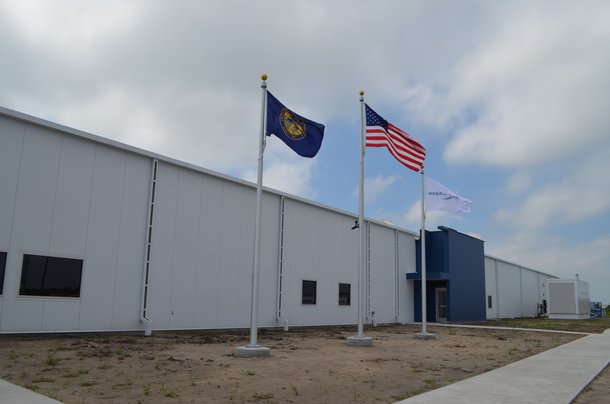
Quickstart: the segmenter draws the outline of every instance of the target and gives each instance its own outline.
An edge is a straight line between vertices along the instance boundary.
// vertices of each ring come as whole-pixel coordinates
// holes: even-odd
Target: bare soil
[[[429,327],[437,335],[435,340],[418,340],[413,337],[420,330],[416,325],[372,327],[364,332],[374,340],[372,347],[351,347],[346,345],[346,338],[356,332],[351,328],[321,328],[293,329],[288,332],[259,330],[258,343],[271,348],[270,358],[240,358],[232,356],[235,348],[248,343],[248,334],[243,332],[201,332],[155,333],[151,336],[116,334],[83,334],[68,336],[0,336],[0,378],[25,387],[67,403],[234,403],[253,402],[284,403],[386,403],[393,402],[479,374],[577,339],[578,335],[505,330]],[[596,396],[595,385],[589,388],[593,395],[580,403],[585,403],[607,398],[608,378],[602,378],[601,395]]]

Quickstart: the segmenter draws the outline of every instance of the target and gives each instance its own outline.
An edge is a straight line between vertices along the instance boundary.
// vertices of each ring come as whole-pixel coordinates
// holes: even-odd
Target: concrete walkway
[[[0,379],[0,404],[60,404],[60,402],[32,391],[10,383]]]
[[[610,363],[610,328],[602,334],[591,334],[582,338],[511,364],[402,401],[400,403],[414,404],[419,403],[501,403],[529,403],[544,404],[569,403]]]

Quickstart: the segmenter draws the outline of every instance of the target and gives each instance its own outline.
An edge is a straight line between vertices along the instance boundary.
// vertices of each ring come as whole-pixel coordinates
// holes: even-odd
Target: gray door
[[[439,322],[443,322],[447,321],[447,292],[446,288],[436,288],[436,320]]]

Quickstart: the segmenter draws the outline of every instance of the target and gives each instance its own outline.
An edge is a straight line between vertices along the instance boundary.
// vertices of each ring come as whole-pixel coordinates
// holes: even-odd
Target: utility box
[[[548,319],[586,319],[590,318],[589,284],[579,279],[568,280],[558,279],[549,279],[548,282]]]

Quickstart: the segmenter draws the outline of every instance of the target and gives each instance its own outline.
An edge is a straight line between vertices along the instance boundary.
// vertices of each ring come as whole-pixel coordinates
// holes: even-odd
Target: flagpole
[[[421,178],[421,228],[420,233],[421,255],[421,274],[422,272],[421,286],[422,326],[421,332],[416,334],[416,339],[435,339],[435,334],[427,333],[427,314],[426,281],[426,250],[425,221],[426,214],[425,201],[425,189],[424,168],[423,163],[420,170]]]
[[[360,143],[360,171],[359,194],[359,209],[358,232],[358,307],[357,311],[358,319],[358,327],[356,336],[347,337],[347,344],[353,346],[368,346],[372,345],[372,338],[364,335],[363,317],[365,294],[365,272],[366,268],[365,264],[366,260],[366,228],[364,220],[364,168],[365,146],[365,114],[364,91],[360,91],[360,96],[361,112],[360,116],[361,120]]]
[[[262,91],[260,135],[259,141],[256,199],[255,226],[253,267],[252,274],[251,311],[250,342],[247,346],[236,347],[235,356],[242,357],[252,357],[269,356],[271,352],[269,348],[258,345],[257,340],[258,310],[259,285],[260,255],[262,196],[263,162],[265,143],[266,116],[267,74],[261,76],[262,82],[261,87]]]

